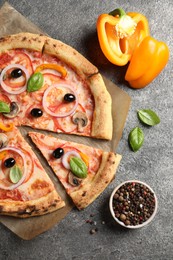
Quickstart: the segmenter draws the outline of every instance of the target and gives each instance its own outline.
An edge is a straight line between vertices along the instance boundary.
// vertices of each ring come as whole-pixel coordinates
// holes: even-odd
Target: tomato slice
[[[60,130],[66,133],[70,133],[78,131],[77,130],[77,125],[74,124],[72,120],[72,115],[71,115],[67,117],[58,118],[54,119],[54,121],[55,125],[57,121],[58,125],[57,123],[57,129],[54,130],[58,132],[58,126]],[[80,104],[78,104],[78,108],[77,106],[76,112],[80,111],[85,112],[85,111],[84,107]],[[66,106],[66,104],[63,104],[61,108],[62,110],[63,106]]]
[[[24,66],[28,71],[30,75],[33,73],[33,69],[31,60],[29,56],[25,53],[21,51],[9,51],[9,53],[3,54],[0,57],[0,69],[2,69],[6,67],[7,65],[12,64],[19,64]]]
[[[15,54],[11,63],[14,62],[15,64],[19,64],[25,67],[28,71],[30,75],[33,74],[33,70],[32,63],[30,58],[26,53],[22,52],[18,51],[20,52],[16,52],[16,56]]]
[[[6,156],[1,160],[0,169],[6,179],[9,180],[9,176],[10,168],[6,168],[4,165],[5,160],[9,158],[14,158],[16,162],[16,166],[17,164],[18,166],[21,170],[22,172],[23,170],[23,160],[19,154],[13,151],[8,151]]]
[[[44,80],[46,84],[50,85],[55,84],[61,81],[62,79],[61,80],[60,76],[50,73],[44,73],[43,71]]]
[[[11,61],[13,58],[13,56],[12,56],[7,53],[4,53],[0,55],[0,69],[2,69],[8,65]]]
[[[0,93],[0,101],[6,102],[6,103],[10,104],[11,102],[11,101],[8,96],[7,96],[4,94]]]
[[[34,171],[34,164],[32,156],[29,152],[23,149],[26,156],[27,171],[27,173],[25,181],[23,183],[27,182],[30,178],[32,175]]]
[[[23,198],[21,192],[18,192],[20,191],[16,189],[12,190],[8,191],[10,190],[4,190],[0,189],[0,199],[4,200],[5,199],[10,199],[16,201],[23,201]]]
[[[5,79],[3,80],[6,85],[13,88],[13,89],[16,88],[16,89],[20,88],[26,84],[26,77],[22,75],[21,77],[17,78],[13,78],[11,77],[11,73],[13,70],[14,69],[10,69],[6,72],[5,77]]]

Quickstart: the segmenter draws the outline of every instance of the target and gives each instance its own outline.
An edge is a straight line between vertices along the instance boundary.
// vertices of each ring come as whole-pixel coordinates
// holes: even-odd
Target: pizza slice
[[[60,181],[64,187],[67,193],[72,199],[77,208],[81,210],[88,206],[91,203],[101,194],[114,177],[117,168],[121,159],[121,155],[115,154],[111,152],[105,152],[100,149],[93,148],[85,145],[76,143],[69,141],[65,141],[49,135],[45,135],[41,133],[31,132],[30,131],[29,135],[35,144],[41,152],[46,159]]]
[[[25,125],[38,129],[49,130],[54,132],[80,135],[104,139],[112,139],[112,127],[111,98],[107,90],[103,80],[96,67],[73,48],[59,41],[46,36],[28,33],[20,33],[18,34],[0,38],[0,119],[6,124],[13,122],[16,126]]]
[[[64,201],[62,200],[55,189],[54,185],[44,170],[42,166],[33,152],[30,146],[26,142],[16,127],[12,130],[7,132],[0,131],[0,214],[3,215],[15,216],[16,217],[25,218],[33,216],[37,216],[49,213],[61,208],[65,205]],[[6,128],[5,130],[11,130]]]

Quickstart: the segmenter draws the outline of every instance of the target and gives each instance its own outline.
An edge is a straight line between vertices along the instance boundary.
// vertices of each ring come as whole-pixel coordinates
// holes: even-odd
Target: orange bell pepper
[[[55,64],[42,64],[40,65],[36,68],[35,73],[42,71],[40,70],[48,69],[52,69],[57,71],[61,74],[63,78],[65,78],[67,74],[67,72],[65,68],[59,65]]]
[[[89,159],[88,155],[85,154],[81,152],[79,153],[82,159],[85,163],[88,168],[89,165]]]
[[[116,65],[122,66],[127,64],[131,59],[133,53],[135,49],[145,37],[149,35],[149,29],[148,22],[145,16],[139,13],[130,13],[126,14],[123,9],[115,9],[114,11],[108,14],[102,14],[98,17],[97,24],[97,32],[100,45],[102,51],[108,60],[112,63]]]
[[[12,130],[14,126],[13,123],[10,123],[9,126],[5,126],[1,121],[0,123],[0,130],[3,130],[5,132],[11,131]]]
[[[0,152],[0,160],[2,160],[5,156],[6,158],[7,152],[6,151],[2,151],[4,152]]]
[[[147,36],[135,50],[133,54],[125,76],[125,80],[127,80],[132,88],[143,88],[149,84],[150,82],[154,80],[166,65],[168,61],[169,57],[169,51],[168,47],[164,42],[160,42],[149,36]]]

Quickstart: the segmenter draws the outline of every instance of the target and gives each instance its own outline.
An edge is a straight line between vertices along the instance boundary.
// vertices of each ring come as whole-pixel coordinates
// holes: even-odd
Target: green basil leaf
[[[39,72],[38,73],[34,73],[29,79],[27,85],[27,91],[29,92],[33,92],[38,90],[42,87],[44,79],[43,75]]]
[[[140,120],[142,122],[150,126],[153,126],[160,123],[160,119],[157,114],[153,111],[149,109],[148,110],[146,109],[142,109],[144,110],[139,110],[137,113]]]
[[[86,178],[87,176],[87,167],[83,160],[80,158],[76,157],[72,157],[70,160],[70,168],[73,174],[80,178]]]
[[[0,101],[0,113],[9,113],[10,111],[10,105],[3,101]]]
[[[22,177],[22,172],[20,168],[16,165],[14,166],[10,169],[10,171],[9,176],[12,183],[18,183],[19,181]]]
[[[129,143],[131,148],[134,152],[138,151],[141,147],[143,143],[144,139],[144,135],[142,129],[138,127],[137,127],[133,129],[132,129],[129,135]]]

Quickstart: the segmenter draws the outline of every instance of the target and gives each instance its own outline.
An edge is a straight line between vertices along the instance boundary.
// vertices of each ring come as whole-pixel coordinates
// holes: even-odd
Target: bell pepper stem
[[[125,15],[126,15],[126,12],[121,8],[117,8],[119,9],[116,9],[110,12],[109,15],[116,16],[118,16],[120,18]]]

